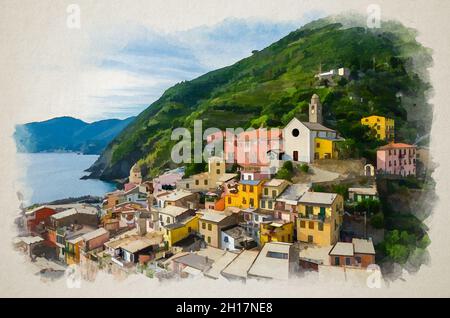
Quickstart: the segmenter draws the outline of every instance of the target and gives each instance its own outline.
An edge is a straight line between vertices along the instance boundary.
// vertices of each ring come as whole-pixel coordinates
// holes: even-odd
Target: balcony
[[[319,221],[324,222],[328,222],[332,219],[330,217],[326,217],[322,215],[307,214],[305,215],[299,214],[299,219],[302,220]]]

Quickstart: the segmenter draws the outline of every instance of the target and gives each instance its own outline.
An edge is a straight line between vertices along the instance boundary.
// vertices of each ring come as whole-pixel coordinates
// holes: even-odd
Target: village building
[[[324,72],[319,71],[319,73],[315,75],[315,78],[317,78],[320,80],[330,80],[330,81],[337,77],[338,78],[343,77],[347,79],[350,77],[350,69],[343,67],[336,69],[332,69],[328,71]]]
[[[238,225],[233,225],[230,227],[222,229],[221,234],[221,247],[226,250],[233,251],[238,251],[244,249],[249,249],[253,248],[257,246],[257,244],[253,238],[248,235],[246,230],[242,227]]]
[[[349,197],[350,201],[360,202],[366,200],[372,200],[377,201],[378,199],[378,193],[375,185],[371,187],[353,187],[348,189]]]
[[[282,193],[278,197],[275,202],[274,215],[275,218],[283,220],[297,224],[298,212],[298,200],[302,197],[304,193],[310,190],[310,184],[292,184],[288,185]]]
[[[274,221],[264,222],[260,223],[260,244],[263,245],[268,242],[280,242],[293,243],[294,239],[294,223],[282,220],[272,220]]]
[[[316,244],[320,246],[328,246],[333,244],[339,240],[340,230],[342,225],[344,208],[343,205],[343,199],[341,195],[334,193],[307,192],[299,199],[298,204],[297,237],[298,241]]]
[[[317,159],[338,159],[337,143],[344,140],[338,134],[335,130],[323,126],[322,107],[318,95],[314,94],[309,105],[309,122],[301,122],[295,117],[287,124],[283,130],[283,145],[284,155],[282,156],[283,160],[288,160],[296,162],[303,162],[310,163]]]
[[[162,226],[162,230],[164,234],[164,241],[168,243],[168,248],[170,248],[177,243],[195,233],[198,233],[199,215],[188,215],[181,218],[176,222]]]
[[[208,159],[208,170],[209,171],[193,175],[188,178],[177,181],[176,184],[177,189],[182,189],[191,191],[204,192],[216,189],[220,185],[219,178],[226,173],[226,168],[225,161],[222,157],[213,156]]]
[[[263,184],[262,193],[259,206],[262,208],[260,209],[275,210],[276,200],[284,191],[291,183],[283,179],[271,179]]]
[[[241,211],[242,219],[239,225],[245,229],[247,234],[248,235],[253,238],[253,240],[260,246],[260,225],[265,222],[268,222],[274,219],[272,211],[252,208],[248,208]]]
[[[164,192],[160,194],[155,197],[157,204],[157,208],[164,208],[168,206],[172,206],[183,207],[187,208],[194,209],[198,208],[199,198],[199,194],[184,190],[178,190]]]
[[[24,212],[24,217],[27,231],[32,234],[41,235],[45,232],[45,226],[48,226],[50,223],[50,217],[56,213],[55,209],[48,206],[40,206],[33,209]]]
[[[65,256],[66,264],[70,265],[80,263],[81,256],[86,254],[96,249],[103,249],[103,244],[109,240],[109,232],[103,228],[100,228],[95,230],[88,232],[84,234],[76,235],[76,234],[68,236],[65,241]]]
[[[299,253],[293,244],[280,242],[267,242],[262,248],[248,271],[248,278],[267,279],[287,280],[295,276],[299,269],[298,260]]]
[[[127,268],[134,266],[137,262],[146,263],[159,257],[159,252],[164,249],[164,244],[163,235],[157,232],[151,232],[144,235],[132,234],[121,235],[121,237],[112,239],[104,244],[105,248],[105,252],[112,256],[110,261],[120,267]],[[134,234],[138,232],[130,232]]]
[[[374,131],[376,139],[383,140],[393,141],[395,136],[394,130],[395,126],[395,122],[394,119],[389,118],[381,116],[372,115],[372,116],[365,117],[361,118],[361,124],[369,127]]]
[[[164,190],[170,190],[175,189],[176,185],[178,181],[182,180],[185,171],[184,167],[180,167],[172,170],[167,171],[160,175],[154,178],[153,178],[152,182],[153,184],[155,194]]]
[[[258,208],[259,204],[262,194],[262,187],[266,180],[240,180],[237,193],[231,193],[225,196],[225,207],[237,207],[241,209],[252,208]]]
[[[377,149],[377,172],[380,174],[394,175],[401,176],[405,177],[410,175],[415,176],[416,174],[416,146],[403,143],[390,143]]]
[[[127,201],[124,190],[115,190],[115,191],[107,193],[106,192],[105,199],[103,202],[103,208],[106,209],[110,209],[117,205],[122,203],[127,202]]]
[[[180,222],[182,220],[187,217],[195,215],[195,211],[192,209],[177,206],[173,205],[167,205],[166,207],[162,208],[156,210],[158,217],[157,224],[159,225],[154,228],[156,229],[165,227],[168,225]]]
[[[333,247],[329,253],[330,259],[330,264],[334,266],[349,266],[366,268],[370,265],[375,263],[375,250],[373,244],[371,240],[353,238],[351,243],[349,242],[337,242]]]
[[[207,244],[213,247],[222,248],[221,239],[221,233],[223,229],[238,223],[236,215],[232,214],[231,215],[223,212],[211,210],[200,210],[198,213],[200,217],[199,220],[199,232]]]
[[[137,163],[136,163],[131,167],[129,177],[129,183],[133,184],[138,185],[142,183],[142,176],[141,169]]]

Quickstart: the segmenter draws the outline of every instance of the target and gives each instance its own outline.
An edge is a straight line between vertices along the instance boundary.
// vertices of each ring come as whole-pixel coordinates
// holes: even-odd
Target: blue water
[[[27,205],[37,203],[49,202],[54,200],[72,197],[77,197],[85,195],[103,196],[106,193],[115,189],[114,184],[97,180],[80,180],[80,177],[89,174],[83,170],[90,167],[98,157],[97,155],[80,155],[73,153],[37,153],[35,154],[17,154],[20,166],[24,168],[19,183],[19,190],[22,194],[24,200]]]

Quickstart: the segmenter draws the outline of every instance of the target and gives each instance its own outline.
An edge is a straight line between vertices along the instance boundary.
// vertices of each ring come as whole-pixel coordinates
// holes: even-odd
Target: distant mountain
[[[134,120],[134,116],[123,120],[117,119],[110,119],[87,123],[79,119],[71,117],[58,117],[46,121],[29,123],[22,125],[17,125],[14,135],[18,152],[26,152],[30,153],[45,152],[80,152],[86,154],[100,154],[107,145],[130,123]]]

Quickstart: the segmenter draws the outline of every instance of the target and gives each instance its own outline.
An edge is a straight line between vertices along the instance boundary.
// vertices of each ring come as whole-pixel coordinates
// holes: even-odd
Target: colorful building
[[[215,156],[208,159],[208,171],[190,176],[189,178],[178,180],[176,184],[177,189],[183,189],[191,191],[207,191],[216,189],[220,184],[219,180],[226,173],[226,169],[225,160],[220,157]]]
[[[377,149],[377,172],[382,174],[386,174],[403,176],[416,175],[416,146],[403,143],[391,143]]]
[[[339,242],[335,244],[329,253],[330,265],[334,266],[357,267],[366,268],[370,265],[375,263],[375,251],[373,243],[371,240],[359,239],[353,238],[351,242]]]
[[[260,244],[263,245],[268,242],[279,242],[292,243],[294,240],[294,222],[288,222],[281,220],[274,220],[269,222],[264,222],[260,224]]]
[[[320,246],[328,246],[333,244],[338,241],[343,218],[343,200],[342,196],[335,193],[307,192],[298,200],[297,238],[298,241],[306,242],[316,244]]]
[[[315,141],[315,146],[314,159],[338,159],[339,153],[337,149],[337,143],[343,139],[331,137],[327,138],[328,137],[316,137],[314,141]]]
[[[199,232],[207,244],[213,247],[222,248],[221,243],[221,233],[223,229],[237,224],[237,219],[236,215],[230,215],[223,212],[211,210],[202,210],[198,212],[199,216]]]
[[[171,247],[176,243],[186,238],[194,232],[198,232],[199,217],[197,214],[192,216],[188,216],[175,223],[169,224],[164,226],[163,229],[164,237],[164,241],[167,242],[169,248]]]
[[[225,196],[225,208],[230,207],[237,207],[242,209],[253,208],[258,208],[262,194],[262,190],[265,180],[240,180],[238,187],[238,192],[234,194],[232,193]]]
[[[263,184],[262,195],[260,201],[260,205],[259,205],[261,209],[274,210],[275,208],[276,200],[290,184],[291,183],[287,181],[282,179],[271,179]]]
[[[394,119],[389,118],[381,116],[371,115],[373,116],[363,117],[361,120],[361,124],[369,127],[374,130],[376,138],[382,140],[394,140]]]

